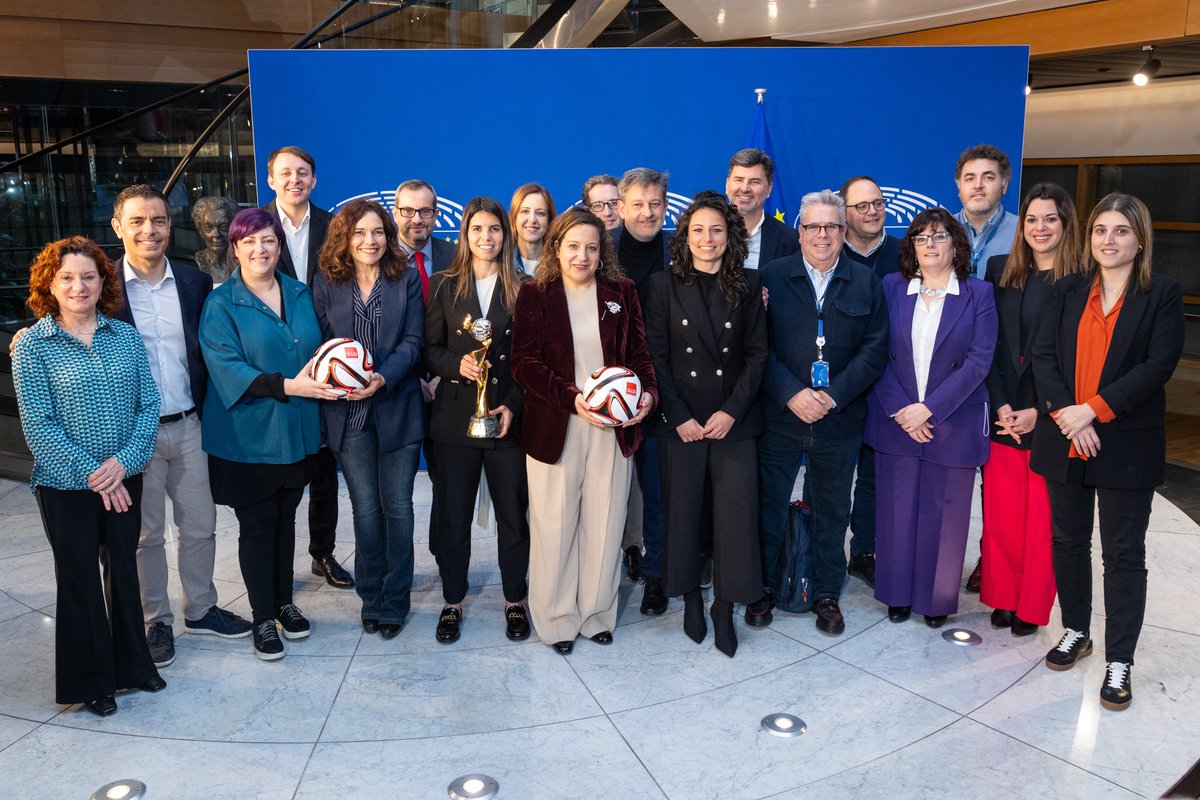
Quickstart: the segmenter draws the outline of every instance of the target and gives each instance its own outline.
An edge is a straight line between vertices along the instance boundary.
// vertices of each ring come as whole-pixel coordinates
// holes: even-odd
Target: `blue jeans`
[[[813,506],[812,531],[815,565],[814,600],[839,599],[846,576],[845,534],[850,518],[852,478],[862,437],[830,438],[807,436],[795,438],[771,432],[769,428],[759,441],[760,500],[760,528],[764,579],[770,592],[776,591],[779,583],[779,557],[786,536],[787,508],[802,461],[807,457],[806,479]]]
[[[414,520],[412,500],[414,481],[420,454],[420,443],[414,443],[386,453],[379,451],[377,433],[372,422],[362,431],[345,431],[337,457],[342,466],[350,496],[356,545],[355,560],[355,586],[362,603],[362,619],[372,618],[386,624],[403,624],[410,609],[410,593],[413,580],[414,560],[413,536]]]
[[[859,450],[857,466],[857,478],[854,483],[853,504],[850,521],[852,534],[850,546],[851,557],[856,557],[866,554],[874,554],[876,550],[876,485],[875,450],[863,442]],[[807,472],[803,487],[802,498],[805,503],[812,506],[812,499]]]
[[[634,459],[639,483],[643,497],[643,539],[644,553],[641,563],[642,574],[646,577],[661,578],[663,566],[664,532],[664,511],[658,457],[658,436],[646,434],[634,455]]]

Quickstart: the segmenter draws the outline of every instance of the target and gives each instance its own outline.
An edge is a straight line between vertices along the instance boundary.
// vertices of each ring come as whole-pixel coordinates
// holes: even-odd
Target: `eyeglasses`
[[[616,210],[619,202],[618,198],[606,201],[597,201],[589,203],[587,207],[594,213],[599,213],[606,208],[610,210]]]
[[[863,201],[849,206],[861,214],[866,214],[869,210],[882,211],[885,207],[885,203],[883,199],[876,199],[872,201]]]
[[[913,237],[914,244],[918,246],[928,245],[931,241],[936,244],[943,244],[951,240],[951,233],[944,231],[940,231],[931,235],[921,234]]]
[[[814,224],[806,224],[799,226],[803,231],[811,236],[815,236],[821,233],[825,233],[831,236],[841,232],[844,227],[843,223]]]
[[[400,207],[395,210],[404,218],[411,218],[418,214],[423,219],[430,219],[434,217],[437,212],[436,208],[426,207],[418,209],[408,207]]]

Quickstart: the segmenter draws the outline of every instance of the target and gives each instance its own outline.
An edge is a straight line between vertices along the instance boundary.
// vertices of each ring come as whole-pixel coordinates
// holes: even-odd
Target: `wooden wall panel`
[[[1188,36],[1200,36],[1200,0],[1189,0],[1188,7],[1186,27],[1186,32]]]

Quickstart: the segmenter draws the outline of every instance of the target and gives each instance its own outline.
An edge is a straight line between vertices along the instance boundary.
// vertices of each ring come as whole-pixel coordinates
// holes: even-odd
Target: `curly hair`
[[[536,282],[539,286],[544,287],[557,279],[561,279],[559,252],[562,240],[569,231],[578,225],[588,225],[595,229],[599,238],[600,250],[600,263],[596,273],[597,277],[613,283],[618,282],[624,275],[617,260],[611,241],[602,221],[596,216],[586,209],[573,206],[555,218],[544,239],[544,249],[534,276]]]
[[[408,259],[398,244],[398,230],[394,220],[378,202],[359,199],[347,203],[330,221],[326,238],[319,252],[319,270],[332,285],[352,281],[355,275],[355,266],[350,250],[355,225],[369,212],[374,212],[380,219],[385,230],[386,246],[379,263],[382,273],[392,280],[397,280],[408,266]]]
[[[744,269],[744,263],[748,250],[748,234],[741,214],[723,195],[711,190],[706,190],[695,195],[692,203],[679,217],[675,234],[670,241],[671,273],[685,285],[690,285],[694,279],[693,268],[693,259],[688,240],[688,230],[693,216],[700,210],[707,209],[714,211],[724,218],[727,234],[727,242],[718,273],[721,290],[731,305],[736,307],[747,291],[747,282]]]
[[[1006,184],[1012,177],[1012,167],[1008,156],[1000,149],[990,144],[982,143],[966,149],[960,154],[956,162],[954,177],[957,182],[961,177],[964,166],[971,160],[991,160],[997,162],[1000,170],[1000,177]]]
[[[76,254],[89,258],[95,263],[102,282],[97,308],[105,316],[112,316],[124,306],[122,286],[114,266],[97,243],[85,236],[74,236],[49,243],[40,251],[30,266],[28,306],[37,318],[59,314],[59,306],[51,291],[53,281],[67,255]]]
[[[945,208],[937,207],[919,212],[914,218],[900,246],[899,265],[901,275],[908,280],[920,275],[913,239],[927,229],[936,231],[939,226],[950,234],[953,251],[952,269],[959,280],[965,280],[972,274],[971,257],[971,246],[966,233],[961,224]]]

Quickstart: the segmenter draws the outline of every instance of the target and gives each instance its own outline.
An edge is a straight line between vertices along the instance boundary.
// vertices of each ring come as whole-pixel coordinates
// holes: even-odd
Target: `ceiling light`
[[[1147,59],[1145,63],[1132,77],[1133,83],[1139,87],[1146,86],[1161,68],[1162,64],[1158,59],[1154,58],[1153,52],[1154,50],[1153,46],[1143,47],[1143,51],[1147,52]]]
[[[778,6],[776,0],[769,0],[767,7],[768,13],[768,17],[775,20],[778,16]]]

